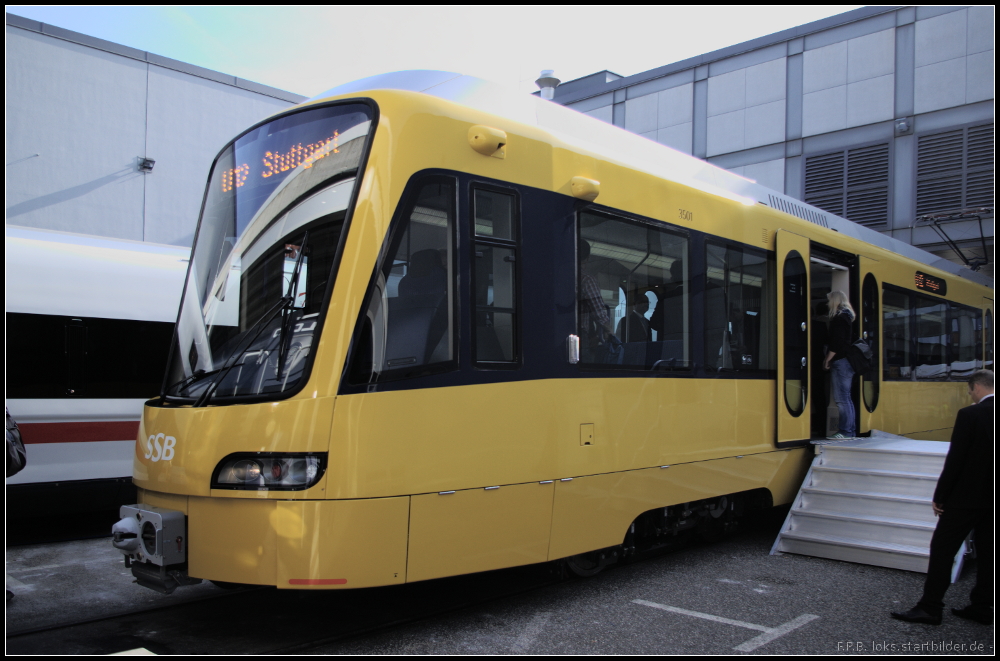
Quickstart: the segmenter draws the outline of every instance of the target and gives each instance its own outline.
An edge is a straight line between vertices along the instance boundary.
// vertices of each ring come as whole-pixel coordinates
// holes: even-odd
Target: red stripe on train
[[[25,423],[18,423],[24,444],[111,441],[134,440],[138,437],[139,421],[96,421],[92,422]]]

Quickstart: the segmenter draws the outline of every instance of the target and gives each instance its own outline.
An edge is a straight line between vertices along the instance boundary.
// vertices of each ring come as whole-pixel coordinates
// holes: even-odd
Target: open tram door
[[[809,274],[810,240],[785,230],[777,230],[776,237],[778,305],[777,344],[778,348],[776,443],[779,445],[809,441],[811,420],[808,402],[811,364],[810,357],[810,281]]]

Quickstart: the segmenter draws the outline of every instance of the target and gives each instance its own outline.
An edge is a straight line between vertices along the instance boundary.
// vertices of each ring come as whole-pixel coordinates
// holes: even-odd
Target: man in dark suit
[[[933,498],[932,508],[939,519],[931,541],[929,566],[922,598],[915,607],[905,612],[892,612],[891,616],[902,621],[939,625],[944,605],[943,597],[949,585],[953,559],[970,531],[974,530],[977,553],[977,580],[970,596],[971,604],[961,609],[952,608],[952,613],[962,618],[985,624],[993,623],[994,550],[993,546],[994,524],[993,474],[994,460],[994,374],[990,371],[978,370],[968,379],[969,393],[975,404],[960,410],[956,420],[949,450]]]

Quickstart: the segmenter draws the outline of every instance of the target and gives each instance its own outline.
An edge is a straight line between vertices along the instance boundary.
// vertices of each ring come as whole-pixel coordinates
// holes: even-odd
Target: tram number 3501
[[[689,221],[693,221],[693,212],[688,210],[683,209],[679,209],[678,218],[682,220]]]

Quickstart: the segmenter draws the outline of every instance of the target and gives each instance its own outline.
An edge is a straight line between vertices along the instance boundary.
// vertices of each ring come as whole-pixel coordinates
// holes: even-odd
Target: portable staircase
[[[770,553],[792,553],[927,573],[930,539],[937,523],[931,507],[933,493],[950,443],[915,440],[874,431],[872,437],[843,442],[817,443],[817,454]],[[965,549],[964,544],[958,555],[953,576],[957,576]]]

